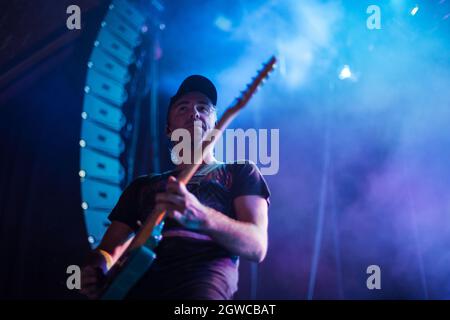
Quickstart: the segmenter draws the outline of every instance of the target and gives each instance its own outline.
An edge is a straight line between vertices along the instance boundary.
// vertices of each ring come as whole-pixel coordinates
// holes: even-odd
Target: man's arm
[[[97,250],[103,250],[107,252],[111,257],[113,261],[111,262],[115,263],[128,246],[132,239],[129,237],[133,234],[133,230],[126,224],[118,221],[113,221],[107,230],[100,244],[97,248]]]
[[[268,205],[266,200],[259,196],[250,195],[252,196],[240,196],[234,200],[234,204],[237,220],[231,218],[211,208],[207,208],[208,212],[208,218],[204,232],[211,236],[215,240],[231,252],[235,254],[257,262],[262,262],[266,255],[268,244],[268,236],[267,232],[268,226]]]
[[[232,253],[248,259],[260,262],[264,259],[267,250],[268,205],[266,200],[260,196],[248,195],[238,197],[234,200],[234,204],[237,220],[230,218],[224,214],[201,204],[197,198],[187,190],[185,186],[174,178],[170,176],[167,187],[167,192],[156,194],[156,202],[159,210],[166,210],[169,217],[173,218],[186,227],[193,230],[197,230],[206,234],[210,235],[213,239],[226,248]]]
[[[105,272],[108,266],[109,267],[117,260],[128,245],[130,241],[127,240],[133,231],[128,225],[114,220],[107,230],[99,246],[89,254],[83,266],[81,280],[81,293],[92,299],[97,299],[103,284],[101,280],[102,278],[99,274],[98,267]]]

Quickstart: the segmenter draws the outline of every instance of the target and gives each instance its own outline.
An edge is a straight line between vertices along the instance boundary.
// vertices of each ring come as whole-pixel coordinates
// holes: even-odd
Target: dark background
[[[448,299],[450,295],[450,196],[450,151],[450,72],[449,37],[450,5],[448,0],[418,1],[389,0],[377,1],[382,13],[382,30],[368,30],[366,9],[374,1],[282,1],[174,0],[164,2],[163,20],[165,27],[161,39],[162,57],[159,63],[160,149],[162,170],[168,169],[167,146],[164,134],[165,108],[169,97],[184,78],[191,74],[204,74],[215,82],[219,92],[219,113],[233,99],[271,54],[278,54],[281,63],[278,70],[234,123],[234,128],[280,128],[280,171],[275,175],[266,177],[272,192],[269,229],[269,250],[266,260],[251,274],[254,265],[242,262],[240,289],[236,298],[283,299],[306,299],[312,287],[315,299]],[[81,297],[65,288],[67,265],[80,264],[89,247],[81,203],[79,169],[81,116],[87,59],[109,1],[98,0],[60,1],[18,1],[1,2],[0,16],[0,298],[77,299]],[[148,151],[151,145],[147,109],[151,96],[145,96],[134,176],[146,173],[154,166]],[[82,30],[69,31],[66,27],[66,7],[76,3],[82,10]],[[368,290],[366,267],[373,264],[380,265],[382,272],[382,290]],[[339,79],[340,71],[348,64],[353,72],[351,79]],[[421,8],[414,16],[410,11],[416,4]],[[218,23],[220,16],[230,23]],[[316,270],[315,283],[310,284]]]

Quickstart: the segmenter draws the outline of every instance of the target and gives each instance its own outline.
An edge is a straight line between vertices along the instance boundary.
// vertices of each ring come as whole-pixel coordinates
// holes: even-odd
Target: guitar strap
[[[224,164],[220,162],[210,165],[206,165],[198,170],[194,176],[192,177],[188,183],[188,185],[199,185],[204,178],[206,176],[211,172],[215,170],[222,165]]]

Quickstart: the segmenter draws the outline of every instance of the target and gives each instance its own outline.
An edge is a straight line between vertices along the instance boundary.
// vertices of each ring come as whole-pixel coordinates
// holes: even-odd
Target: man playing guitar
[[[126,298],[133,299],[231,299],[237,290],[239,257],[258,262],[263,260],[267,251],[268,208],[270,192],[264,179],[255,165],[249,162],[220,163],[216,160],[212,150],[203,156],[203,163],[191,181],[186,185],[177,180],[177,176],[186,164],[181,161],[174,170],[156,175],[138,177],[126,188],[109,216],[111,224],[97,249],[92,252],[82,272],[82,293],[93,299],[98,298],[101,291],[103,274],[107,268],[123,251],[123,244],[130,235],[137,231],[148,214],[156,208],[167,213],[161,241],[155,250],[157,258],[145,274],[129,292]],[[193,136],[195,130],[201,130],[202,135],[213,129],[217,120],[216,106],[217,100],[217,92],[213,83],[203,76],[196,75],[186,78],[170,101],[168,112],[166,131],[169,138],[174,130],[184,128]]]

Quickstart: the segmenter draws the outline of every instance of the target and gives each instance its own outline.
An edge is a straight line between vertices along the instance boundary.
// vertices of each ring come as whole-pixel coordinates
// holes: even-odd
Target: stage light
[[[419,9],[418,5],[417,5],[410,11],[412,12],[410,12],[413,17],[416,13],[417,13]]]
[[[82,178],[84,178],[86,176],[86,172],[84,170],[80,170],[79,172],[79,176]]]
[[[80,139],[79,143],[80,147],[84,148],[86,145],[86,144],[85,140],[81,139]]]
[[[348,65],[344,65],[344,66],[341,70],[339,74],[339,79],[343,80],[349,78],[351,78],[352,74],[350,69]]]
[[[93,236],[89,236],[88,238],[88,242],[91,244],[92,244],[96,241],[95,240]]]
[[[81,115],[82,119],[86,120],[88,116],[86,112],[82,112]]]
[[[159,25],[160,30],[164,30],[166,26],[166,25],[162,23],[162,24]]]
[[[88,68],[92,68],[93,64],[90,60],[87,64]]]
[[[88,209],[88,205],[87,202],[82,202],[81,206],[83,210],[87,210]]]
[[[84,89],[85,93],[89,93],[90,89],[90,87],[89,86],[85,86]]]
[[[228,19],[223,16],[218,16],[220,17],[217,17],[214,23],[217,28],[223,31],[227,32],[231,31],[232,26],[232,22]]]

